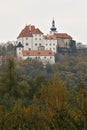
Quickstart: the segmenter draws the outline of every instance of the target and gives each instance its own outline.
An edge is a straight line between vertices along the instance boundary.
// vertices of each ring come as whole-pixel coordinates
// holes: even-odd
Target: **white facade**
[[[40,46],[43,46],[44,44],[43,34],[33,34],[33,36],[31,37],[26,37],[18,38],[17,42],[19,43],[20,41],[24,47],[24,50],[38,50],[39,45]]]
[[[21,48],[17,47],[16,52],[18,59],[22,59],[22,52],[23,48]]]
[[[44,38],[43,40],[43,34],[33,34],[33,44],[32,42],[33,49],[31,50],[38,50],[39,47],[44,45],[44,40],[43,42]]]
[[[45,50],[53,50],[51,51],[57,53],[57,39],[44,39],[44,44]]]
[[[24,50],[33,50],[33,37],[22,37],[18,38],[17,42],[19,43],[20,41],[24,47]]]
[[[55,57],[53,56],[27,56],[29,55],[25,56],[22,55],[22,60],[25,60],[29,58],[31,59],[35,59],[39,61],[41,61],[45,66],[47,63],[54,64],[55,62]]]

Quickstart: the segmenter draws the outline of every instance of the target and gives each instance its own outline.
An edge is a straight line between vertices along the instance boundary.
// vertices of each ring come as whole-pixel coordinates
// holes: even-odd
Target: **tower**
[[[22,51],[24,46],[21,44],[21,43],[20,41],[16,47],[16,52],[18,59],[22,59]]]
[[[50,34],[53,34],[57,32],[57,28],[55,26],[55,22],[53,18],[52,23],[52,28],[51,26],[50,31],[51,29]]]

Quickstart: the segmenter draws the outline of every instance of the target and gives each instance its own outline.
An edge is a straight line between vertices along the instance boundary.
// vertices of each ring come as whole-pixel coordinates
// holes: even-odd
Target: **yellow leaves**
[[[77,122],[81,121],[82,115],[81,111],[69,110],[71,111],[68,111],[70,115],[72,118],[72,120],[73,118],[75,122]]]
[[[59,109],[64,105],[66,98],[66,97],[68,90],[67,89],[62,82],[63,81],[52,81],[52,83],[50,83],[48,87],[47,87],[45,91],[44,89],[44,94],[41,94],[45,96],[44,99],[46,102],[47,103],[51,106],[53,106],[55,109],[55,106],[58,110]],[[45,86],[44,87],[45,89]]]
[[[62,81],[53,80],[52,82],[48,84],[48,86],[43,85],[40,92],[41,92],[41,95],[39,99],[37,100],[41,102],[40,103],[44,104],[45,108],[45,114],[48,114],[48,118],[51,117],[51,119],[57,110],[58,112],[64,109],[65,109],[65,108],[67,105],[68,91],[66,87],[63,83]]]

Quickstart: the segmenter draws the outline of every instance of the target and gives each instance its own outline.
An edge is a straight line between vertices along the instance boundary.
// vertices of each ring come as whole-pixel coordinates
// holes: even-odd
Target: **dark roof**
[[[20,41],[16,47],[24,47],[21,43]]]

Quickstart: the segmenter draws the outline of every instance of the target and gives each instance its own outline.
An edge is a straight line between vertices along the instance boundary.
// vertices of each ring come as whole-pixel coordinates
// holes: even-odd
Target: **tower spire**
[[[54,16],[52,22],[52,27],[49,29],[51,30],[50,33],[53,34],[57,32],[57,28],[55,27],[55,23]]]

